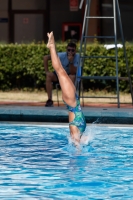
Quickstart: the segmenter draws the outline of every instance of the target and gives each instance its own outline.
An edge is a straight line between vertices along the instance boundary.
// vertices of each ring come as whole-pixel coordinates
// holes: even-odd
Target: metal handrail
[[[117,96],[118,108],[120,107],[119,92],[119,80],[128,80],[129,82],[132,100],[132,105],[133,103],[133,94],[132,85],[129,67],[128,64],[124,39],[122,27],[120,12],[118,0],[113,0],[113,16],[90,16],[90,8],[91,0],[86,0],[85,3],[85,7],[84,18],[83,22],[81,38],[80,43],[80,64],[81,70],[83,73],[84,60],[88,58],[114,58],[116,61],[116,76],[81,76],[77,76],[78,82],[77,90],[80,95],[80,85],[79,80],[82,81],[82,79],[90,79],[112,80],[116,80],[116,88]],[[115,47],[114,48],[115,52],[115,56],[87,56],[86,53],[86,46],[87,38],[108,38],[106,39],[114,38]],[[87,33],[88,33],[89,19],[94,19],[92,18],[101,19],[113,19],[114,25],[114,36],[88,36]],[[125,59],[126,63],[126,68],[128,77],[119,77],[118,74],[118,59],[117,34],[116,13],[118,16],[118,21],[120,26],[120,30],[122,39],[124,54]],[[84,1],[85,0],[81,0],[79,7],[79,9],[81,9],[83,5]],[[81,98],[87,98],[82,95]],[[109,97],[102,97],[105,98],[111,98]],[[99,97],[94,97],[97,98]]]

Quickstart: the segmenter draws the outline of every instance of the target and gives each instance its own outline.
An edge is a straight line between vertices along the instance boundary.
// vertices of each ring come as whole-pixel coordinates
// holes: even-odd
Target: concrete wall
[[[12,9],[15,10],[45,10],[46,8],[46,0],[12,0]]]
[[[96,34],[96,37],[99,33],[99,20],[95,18],[93,19],[89,19],[88,34],[90,36],[95,36]],[[100,15],[99,10],[99,0],[93,0],[92,2],[91,0],[90,9],[90,16],[98,16]],[[88,41],[92,41],[95,39],[88,39]]]
[[[2,42],[7,43],[8,41],[8,0],[0,0],[0,43],[4,43]]]
[[[120,5],[121,17],[123,29],[124,36],[125,40],[129,40],[132,41],[133,39],[132,25],[133,17],[133,1],[131,0],[126,0],[126,2],[124,2]],[[118,29],[119,33],[118,31],[118,37],[120,37],[120,32]],[[128,3],[128,4],[125,3],[129,2]]]
[[[54,3],[53,0],[49,0],[50,2],[50,30],[54,31],[55,36],[56,40],[61,40],[62,38],[62,25],[64,22],[71,23],[69,22],[78,23],[82,23],[82,10],[74,11],[70,11],[69,2],[69,0],[54,0]]]
[[[133,13],[133,2],[132,0],[128,0],[124,1],[125,0],[119,0],[119,4],[121,16],[121,18],[123,30],[125,40],[132,41],[133,39],[132,29]],[[114,25],[113,20],[110,20],[106,19],[102,21],[101,33],[104,35],[114,35]],[[110,1],[105,0],[107,1],[103,1],[102,6],[102,15],[105,16],[113,16],[112,9],[112,3],[110,3]],[[121,38],[120,29],[118,21],[117,22],[117,27],[118,39],[120,40]]]
[[[57,40],[62,40],[62,29],[63,23],[81,23],[81,26],[83,21],[84,9],[75,11],[70,11],[70,1],[68,0],[21,0],[23,1],[17,0],[12,0],[12,10],[13,12],[18,10],[22,11],[28,11],[26,10],[33,11],[31,10],[41,11],[46,13],[44,21],[44,27],[50,31],[54,31],[56,41]],[[129,41],[133,39],[132,29],[133,13],[133,0],[119,0],[121,15],[122,22],[124,34],[125,39]],[[9,37],[12,31],[12,39],[13,37],[13,27],[15,31],[15,29],[11,23],[10,28],[12,30],[9,30],[8,6],[8,5],[8,0],[0,0],[0,42],[8,42],[10,37]],[[113,33],[113,23],[108,21],[107,19],[101,21],[96,19],[93,19],[89,20],[89,35],[112,35]],[[112,15],[110,4],[112,4],[112,0],[92,0],[91,3],[90,15],[94,16],[98,16],[99,15],[100,8],[101,6],[102,15]],[[120,32],[118,27],[118,39],[120,36]],[[49,7],[47,7],[47,2],[49,5]],[[14,19],[14,16],[12,16],[12,19]]]

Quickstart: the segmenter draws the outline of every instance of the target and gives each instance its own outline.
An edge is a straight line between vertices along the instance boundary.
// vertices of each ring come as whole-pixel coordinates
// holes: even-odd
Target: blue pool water
[[[1,123],[0,126],[0,199],[5,200],[23,199],[24,200],[46,200],[61,200],[59,199],[68,200],[77,200],[81,199],[86,200],[104,200],[115,199],[122,200],[133,199],[133,127],[119,127],[96,125],[91,125],[87,126],[86,134],[89,140],[88,145],[82,146],[80,150],[78,150],[69,143],[69,131],[67,126],[53,126],[37,125],[5,124]]]

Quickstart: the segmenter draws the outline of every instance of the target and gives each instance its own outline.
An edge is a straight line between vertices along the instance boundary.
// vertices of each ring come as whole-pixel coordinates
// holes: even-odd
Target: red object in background
[[[29,18],[23,18],[23,24],[29,24]]]
[[[78,11],[78,8],[79,4],[78,0],[70,0],[70,11]]]

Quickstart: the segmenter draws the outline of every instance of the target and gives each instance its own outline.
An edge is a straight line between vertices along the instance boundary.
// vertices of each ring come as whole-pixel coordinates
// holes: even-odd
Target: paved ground
[[[34,122],[68,122],[68,113],[64,104],[61,104],[58,108],[57,104],[54,104],[54,107],[46,107],[45,108],[44,103],[32,102],[7,102],[3,101],[5,102],[0,102],[0,121],[13,121]],[[91,123],[96,122],[94,123],[115,124],[133,124],[133,105],[131,104],[120,104],[120,108],[117,107],[117,104],[103,104],[89,103],[82,107],[87,123]]]

